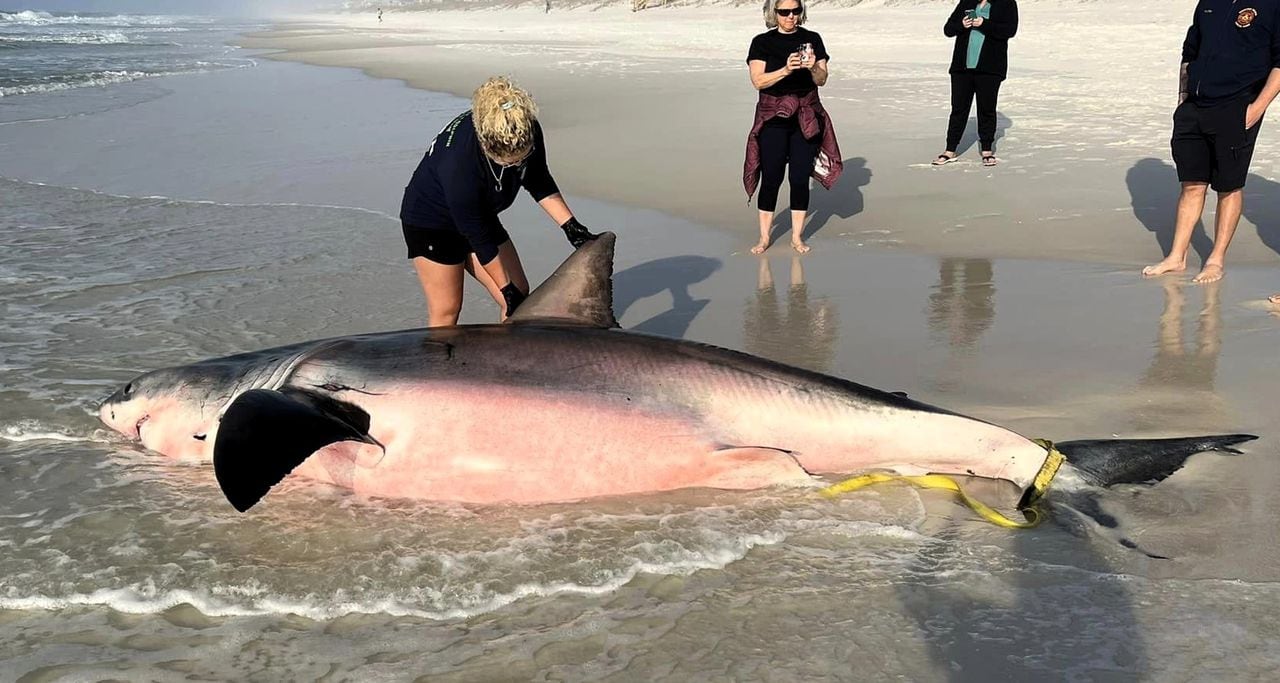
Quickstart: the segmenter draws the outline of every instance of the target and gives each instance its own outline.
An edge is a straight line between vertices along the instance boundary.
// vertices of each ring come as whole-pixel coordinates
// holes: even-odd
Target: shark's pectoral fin
[[[324,410],[322,401],[302,400],[272,390],[256,389],[243,393],[228,406],[220,422],[213,451],[215,475],[224,495],[238,511],[244,512],[257,503],[270,489],[315,452],[332,443],[350,441],[377,444],[367,432],[368,420],[360,424],[351,411],[338,414]]]
[[[765,447],[726,447],[715,450],[711,455],[710,471],[705,483],[707,487],[729,489],[756,489],[774,485],[807,483],[812,481],[812,477],[799,463],[792,453],[784,450]]]

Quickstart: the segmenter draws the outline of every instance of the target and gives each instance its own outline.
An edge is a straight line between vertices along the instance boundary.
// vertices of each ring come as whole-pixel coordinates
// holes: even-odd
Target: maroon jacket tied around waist
[[[758,135],[765,122],[775,117],[797,117],[801,131],[806,139],[812,139],[820,135],[821,140],[812,175],[825,189],[830,190],[842,174],[843,164],[832,123],[819,98],[817,88],[802,96],[798,95],[775,96],[760,92],[754,123],[748,135],[743,180],[749,200],[756,190],[760,177],[760,151]]]

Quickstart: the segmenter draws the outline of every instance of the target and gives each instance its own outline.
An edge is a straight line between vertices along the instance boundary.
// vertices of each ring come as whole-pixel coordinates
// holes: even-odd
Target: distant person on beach
[[[383,12],[382,8],[379,7],[377,11],[377,17],[380,24],[383,20]]]
[[[575,249],[596,236],[578,222],[564,200],[548,168],[542,129],[538,121],[536,105],[530,95],[503,76],[487,79],[473,94],[472,109],[453,119],[435,138],[405,189],[400,213],[406,246],[427,299],[429,327],[456,325],[462,307],[464,270],[482,284],[498,304],[504,319],[512,314],[529,293],[529,285],[517,251],[497,215],[511,205],[522,186],[560,228]]]
[[[1008,73],[1008,41],[1016,35],[1019,20],[1016,0],[961,0],[944,24],[944,35],[956,38],[950,67],[951,93],[951,110],[944,152],[933,161],[934,165],[944,165],[954,160],[976,95],[978,137],[984,166],[995,166],[998,162],[994,152],[999,90]]]
[[[809,180],[812,176],[829,191],[840,176],[843,164],[830,118],[820,101],[817,89],[828,81],[828,56],[820,34],[801,27],[808,17],[800,0],[765,0],[764,21],[769,30],[753,37],[747,57],[751,82],[759,92],[754,121],[748,137],[744,170],[744,183],[749,199],[759,183],[759,240],[750,252],[761,255],[769,246],[778,193],[785,171],[790,183],[791,247],[799,253],[809,252],[809,248],[803,241],[803,231],[810,200]]]
[[[1280,91],[1280,0],[1257,0],[1238,4],[1224,0],[1200,0],[1182,48],[1179,103],[1173,114],[1172,153],[1181,186],[1171,252],[1160,262],[1142,269],[1144,277],[1184,271],[1192,234],[1202,214],[1209,186],[1217,192],[1214,246],[1193,282],[1199,284],[1217,281],[1224,276],[1225,255],[1243,211],[1243,189],[1264,113]]]

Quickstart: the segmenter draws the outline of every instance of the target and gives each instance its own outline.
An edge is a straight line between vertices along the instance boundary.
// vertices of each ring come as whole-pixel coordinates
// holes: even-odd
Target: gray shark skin
[[[734,489],[810,483],[814,475],[884,470],[905,474],[938,473],[1006,480],[1025,492],[1046,463],[1046,448],[1005,428],[892,393],[711,345],[619,330],[612,311],[611,274],[615,237],[608,233],[576,250],[505,324],[407,330],[328,339],[248,353],[142,374],[103,402],[99,415],[108,426],[167,456],[212,461],[220,487],[237,510],[248,510],[285,476],[307,476],[370,495],[484,503],[538,503],[701,486]],[[1089,483],[1154,482],[1171,475],[1195,452],[1225,449],[1256,436],[1229,435],[1180,439],[1067,442],[1061,449]]]

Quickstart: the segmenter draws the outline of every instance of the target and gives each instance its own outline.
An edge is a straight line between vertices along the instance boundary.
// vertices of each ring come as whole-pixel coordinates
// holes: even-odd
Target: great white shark
[[[1238,454],[1231,446],[1257,437],[1244,434],[1163,439],[1064,442],[1054,448],[991,423],[852,382],[719,347],[619,330],[612,308],[613,234],[607,233],[574,252],[506,323],[397,331],[319,340],[149,372],[130,381],[100,405],[102,422],[153,451],[178,458],[212,461],[220,487],[234,508],[245,512],[286,476],[304,476],[370,495],[478,503],[537,503],[695,487],[747,489],[814,481],[815,476],[886,470],[903,475],[938,474],[1006,480],[1021,489],[1024,506],[1043,493],[1059,452],[1073,471],[1090,484],[1153,483],[1171,475],[1194,453],[1213,450]]]

